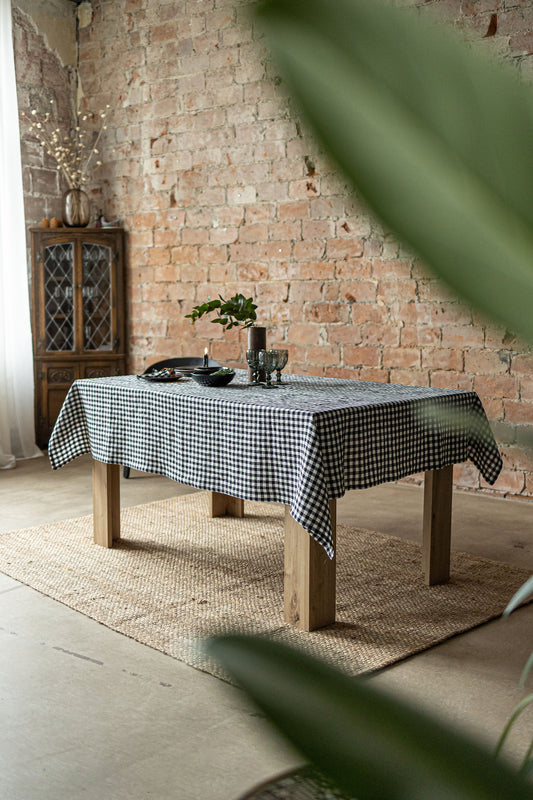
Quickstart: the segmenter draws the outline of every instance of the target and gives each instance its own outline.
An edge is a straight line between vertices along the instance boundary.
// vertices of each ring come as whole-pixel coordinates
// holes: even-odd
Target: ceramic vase
[[[90,217],[90,206],[88,196],[84,190],[77,188],[71,188],[64,193],[62,202],[63,206],[62,220],[65,225],[69,227],[85,227],[89,223]]]
[[[266,349],[266,327],[256,326],[250,326],[248,329],[248,340],[247,349],[252,349],[257,350]],[[260,370],[259,379],[264,382],[265,379],[264,370]],[[252,382],[253,378],[253,372],[249,368],[248,373],[249,382]]]

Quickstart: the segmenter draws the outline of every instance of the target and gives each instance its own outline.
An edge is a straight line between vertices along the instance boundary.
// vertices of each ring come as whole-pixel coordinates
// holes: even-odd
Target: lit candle
[[[208,348],[206,347],[204,351],[203,362],[203,367],[206,368],[208,367]]]

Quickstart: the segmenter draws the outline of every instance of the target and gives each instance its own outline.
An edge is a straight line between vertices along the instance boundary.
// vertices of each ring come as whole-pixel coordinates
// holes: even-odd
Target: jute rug
[[[327,660],[350,674],[372,671],[409,656],[501,614],[510,597],[529,576],[528,571],[461,553],[453,554],[451,583],[433,587],[423,585],[420,550],[416,544],[367,530],[338,526],[338,554],[337,623],[312,633],[300,632],[283,621],[283,507],[275,504],[245,502],[245,519],[208,518],[208,493],[200,492],[122,510],[122,540],[114,549],[105,549],[93,544],[91,516],[0,534],[0,571],[129,637],[207,672],[226,678],[220,668],[206,658],[200,645],[204,638],[229,631],[265,635],[296,646]]]

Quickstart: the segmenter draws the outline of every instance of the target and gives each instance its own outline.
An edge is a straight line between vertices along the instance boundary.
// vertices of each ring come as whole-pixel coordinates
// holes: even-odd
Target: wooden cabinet
[[[123,374],[126,366],[124,297],[123,276],[124,231],[118,228],[98,229],[75,228],[65,229],[40,229],[31,229],[32,259],[32,288],[31,293],[35,388],[36,439],[40,448],[46,448],[52,430],[69,388],[73,380]]]

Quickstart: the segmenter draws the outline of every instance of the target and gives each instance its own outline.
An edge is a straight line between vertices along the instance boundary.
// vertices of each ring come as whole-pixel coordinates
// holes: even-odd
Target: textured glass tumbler
[[[260,363],[259,354],[264,351],[252,349],[248,349],[246,352],[246,357],[248,365],[252,374],[252,379],[250,385],[255,385],[253,386],[261,385],[259,380],[260,368]]]
[[[272,372],[276,369],[277,361],[276,351],[271,351],[261,350],[259,353],[259,366],[264,369],[266,378],[266,388],[273,388],[272,379],[271,381]]]
[[[277,377],[277,384],[282,384],[281,375],[281,371],[286,365],[288,361],[288,350],[284,349],[277,349],[268,351],[276,354],[277,363],[276,367]]]

